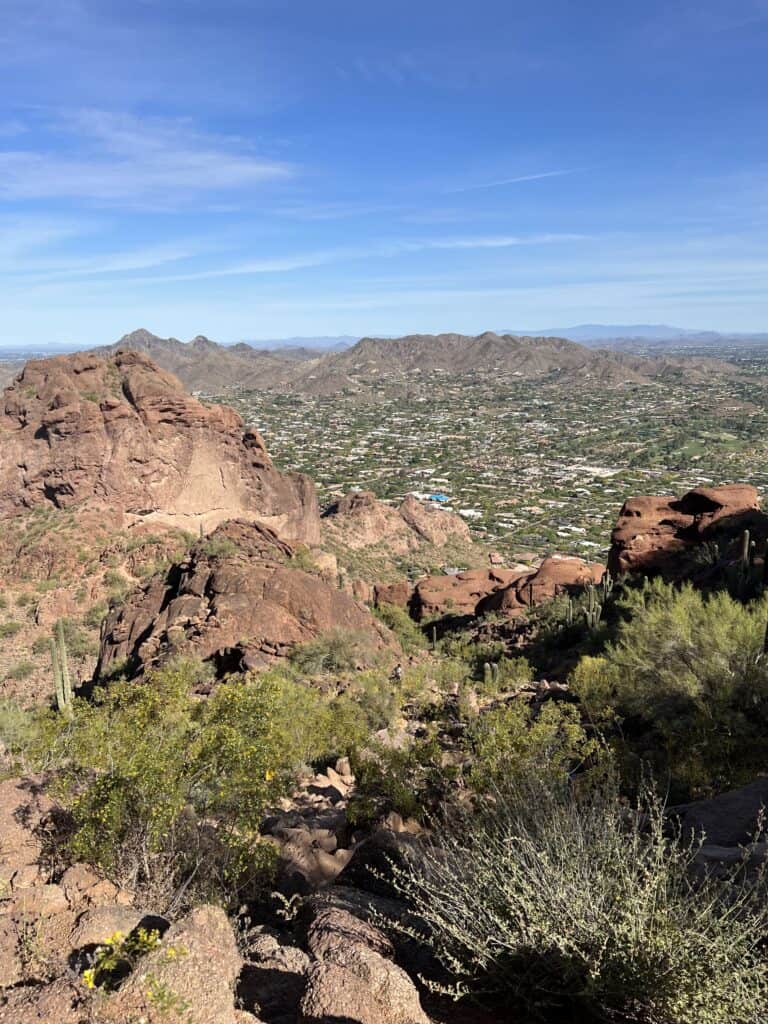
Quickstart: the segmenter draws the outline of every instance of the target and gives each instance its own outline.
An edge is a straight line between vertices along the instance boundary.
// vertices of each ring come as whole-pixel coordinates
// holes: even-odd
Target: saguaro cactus
[[[68,661],[63,621],[59,620],[56,630],[56,636],[51,638],[50,644],[57,710],[66,717],[70,718],[72,714],[72,704],[73,696]]]
[[[584,609],[585,621],[590,630],[595,630],[599,623],[602,612],[602,604],[598,601],[596,588],[591,584],[587,589],[587,603]]]

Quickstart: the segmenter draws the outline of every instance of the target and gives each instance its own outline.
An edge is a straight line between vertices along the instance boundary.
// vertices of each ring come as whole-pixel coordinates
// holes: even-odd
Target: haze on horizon
[[[201,332],[224,342],[245,338],[462,331],[555,323],[674,323],[690,329],[755,332],[768,329],[768,145],[764,125],[768,0],[567,3],[482,0],[476,4],[309,2],[171,0],[161,5],[124,0],[3,0],[3,54],[0,58],[0,347],[61,343],[84,346],[112,341],[141,322],[160,334],[186,338]]]

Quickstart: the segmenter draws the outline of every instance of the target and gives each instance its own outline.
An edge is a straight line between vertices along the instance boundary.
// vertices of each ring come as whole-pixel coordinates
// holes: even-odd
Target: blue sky
[[[323,0],[0,0],[0,345],[106,342],[139,325],[184,339],[200,332],[222,341],[302,335],[528,328],[583,322],[664,322],[706,328],[768,331],[768,0],[538,0],[439,0]]]

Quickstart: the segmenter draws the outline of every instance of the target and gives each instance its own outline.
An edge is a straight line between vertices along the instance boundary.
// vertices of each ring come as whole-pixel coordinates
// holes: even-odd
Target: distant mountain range
[[[216,392],[234,385],[257,389],[273,388],[295,393],[329,395],[347,389],[370,393],[384,382],[389,389],[406,388],[416,374],[459,375],[477,371],[533,379],[547,377],[596,378],[608,384],[642,383],[674,376],[736,371],[730,364],[710,359],[651,357],[593,348],[560,337],[500,335],[490,331],[474,337],[457,334],[413,335],[400,338],[365,338],[342,350],[321,352],[303,347],[273,349],[253,347],[245,342],[226,347],[200,335],[186,343],[173,338],[163,339],[142,328],[122,337],[117,343],[92,350],[105,357],[123,347],[145,351],[158,365],[176,374],[190,391]]]
[[[588,325],[537,332],[486,332],[475,337],[457,334],[418,335],[356,339],[346,336],[279,339],[223,345],[200,335],[188,342],[160,337],[143,328],[132,332],[114,343],[91,350],[106,357],[122,347],[144,351],[163,368],[176,374],[189,391],[217,392],[234,385],[257,389],[274,388],[296,393],[332,394],[346,387],[364,391],[385,380],[390,388],[406,385],[414,373],[465,373],[476,370],[533,379],[551,374],[598,378],[607,383],[641,382],[710,372],[735,372],[735,366],[718,360],[681,355],[673,350],[692,348],[722,351],[730,346],[768,345],[768,334],[721,335],[716,332],[691,331],[665,325]],[[0,361],[0,387],[6,386],[23,364],[18,350],[12,359]]]

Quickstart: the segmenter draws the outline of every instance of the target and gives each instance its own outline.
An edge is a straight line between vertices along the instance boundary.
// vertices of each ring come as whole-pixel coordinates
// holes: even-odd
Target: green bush
[[[661,803],[647,790],[641,814],[630,811],[611,781],[580,793],[531,780],[494,794],[487,812],[447,821],[431,843],[402,866],[392,865],[394,883],[421,925],[413,933],[433,951],[452,979],[453,994],[472,994],[503,1005],[509,1018],[530,1021],[573,1020],[637,1021],[659,1024],[759,1024],[768,1003],[768,967],[764,945],[768,921],[768,901],[763,880],[757,893],[734,873],[726,883],[709,876],[696,886],[690,882],[696,848],[668,836]]]
[[[237,900],[267,879],[274,852],[260,837],[259,826],[268,805],[295,785],[296,772],[303,764],[333,754],[347,753],[345,731],[355,733],[345,705],[327,700],[314,690],[276,672],[233,680],[219,687],[210,699],[201,703],[191,692],[196,666],[180,658],[143,682],[117,683],[97,693],[95,704],[76,701],[73,721],[61,733],[61,762],[67,765],[74,797],[71,807],[77,829],[71,843],[71,858],[96,863],[122,883],[147,890],[155,901],[172,903],[180,890],[190,897]]]
[[[365,633],[338,627],[332,629],[312,640],[297,646],[291,654],[291,662],[299,672],[309,675],[339,672],[348,672],[373,663],[375,653],[370,639]]]
[[[34,673],[36,667],[35,663],[27,659],[15,663],[6,672],[6,679],[10,679],[20,681],[27,679]]]
[[[211,557],[224,558],[231,557],[237,554],[238,549],[236,543],[228,537],[212,535],[200,544],[199,549],[204,556]]]
[[[396,605],[384,603],[375,608],[375,615],[390,629],[394,632],[400,642],[403,649],[407,654],[423,649],[427,646],[427,641],[422,631],[409,615],[406,609]]]
[[[16,636],[23,628],[23,624],[17,621],[10,621],[0,624],[0,639],[10,638]]]
[[[90,607],[83,616],[83,622],[86,627],[93,629],[99,629],[103,620],[108,612],[108,604],[104,601],[100,601]]]
[[[537,714],[523,701],[514,701],[480,715],[469,726],[469,739],[472,755],[470,781],[475,789],[483,790],[501,785],[511,778],[522,778],[531,774],[542,774],[560,781],[592,760],[599,750],[598,741],[588,736],[582,724],[578,708],[573,705],[549,701]]]
[[[583,659],[571,675],[571,684],[599,728],[621,719],[624,749],[637,760],[649,760],[657,776],[671,775],[674,799],[683,799],[717,786],[739,785],[763,770],[768,754],[768,659],[764,651],[768,604],[768,595],[745,606],[722,592],[707,596],[686,585],[679,589],[657,580],[638,590],[627,590],[618,607],[626,618],[618,625],[615,641],[607,646],[602,658]]]

